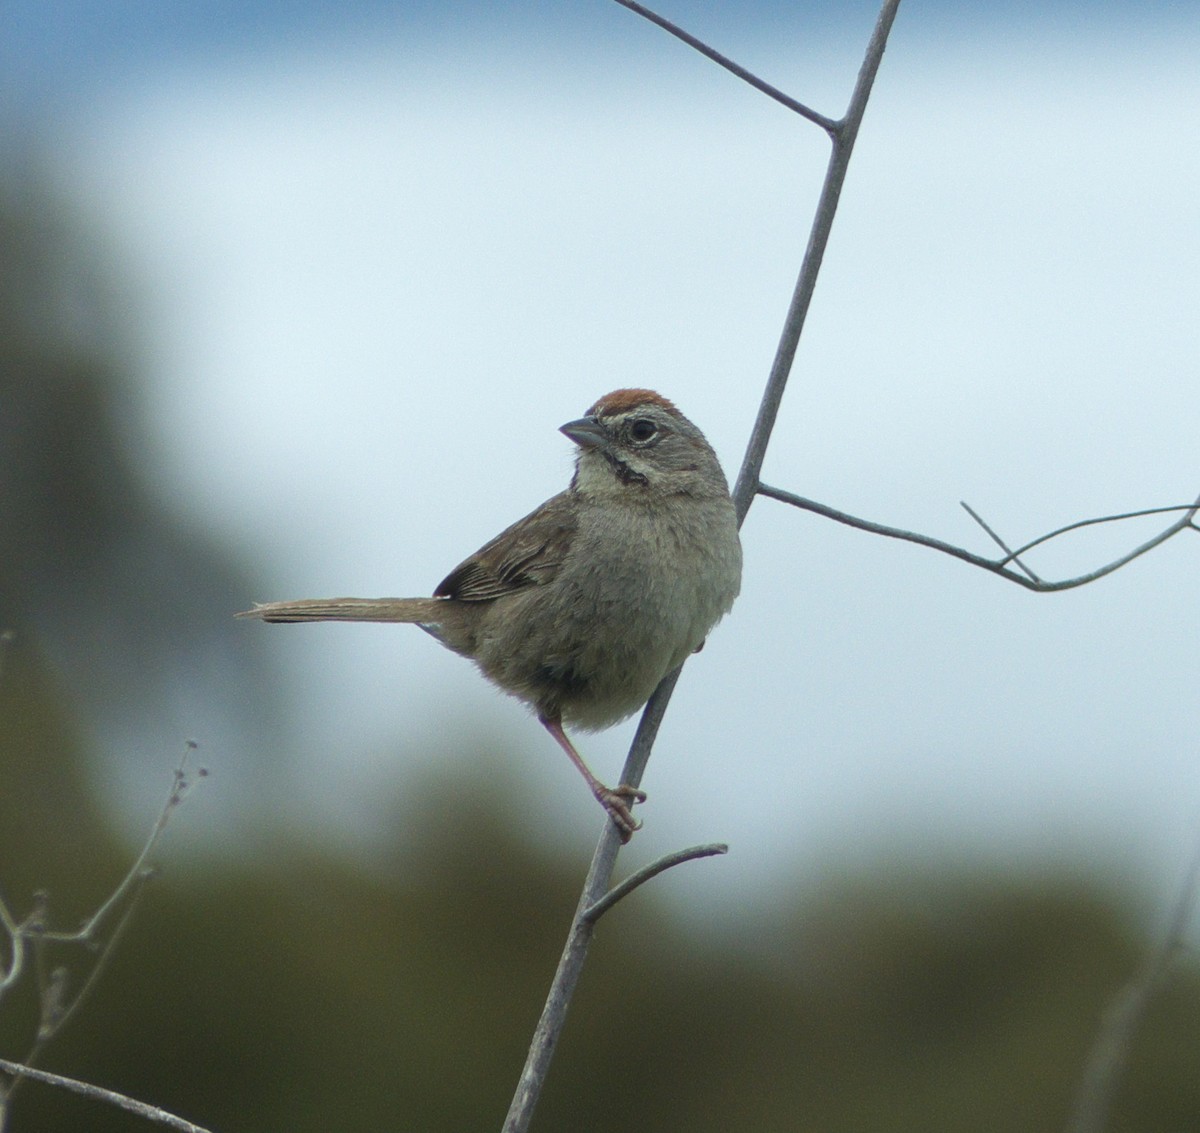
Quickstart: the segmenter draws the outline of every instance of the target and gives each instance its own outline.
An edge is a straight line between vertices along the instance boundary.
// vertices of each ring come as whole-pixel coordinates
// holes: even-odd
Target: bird
[[[742,556],[736,511],[718,458],[701,431],[668,399],[651,389],[630,388],[611,391],[559,430],[576,445],[575,467],[569,486],[494,538],[452,570],[429,597],[311,599],[258,604],[236,616],[271,623],[334,621],[414,623],[452,651],[472,660],[489,682],[526,704],[578,769],[626,843],[640,826],[631,809],[646,793],[625,783],[610,789],[592,773],[563,726],[598,732],[627,718],[644,705],[662,680],[702,646],[711,629],[732,607],[741,585]]]

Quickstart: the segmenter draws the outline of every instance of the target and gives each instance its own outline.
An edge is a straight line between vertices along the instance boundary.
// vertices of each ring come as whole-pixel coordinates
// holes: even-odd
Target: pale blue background
[[[0,63],[10,120],[37,136],[64,193],[103,234],[125,273],[140,383],[136,427],[162,498],[251,550],[271,583],[257,598],[426,593],[465,554],[565,483],[572,453],[555,428],[617,385],[652,385],[704,428],[735,475],[797,269],[827,151],[822,135],[614,4],[513,2],[501,4],[9,4]],[[1013,542],[1082,516],[1190,500],[1199,492],[1197,364],[1200,348],[1200,21],[1195,4],[992,4],[905,1],[877,83],[765,478],[861,515],[990,550],[957,503],[965,498]],[[1038,597],[927,550],[888,543],[760,499],[744,530],[748,573],[739,606],[685,673],[649,771],[643,859],[693,841],[730,840],[730,860],[682,871],[672,894],[764,893],[847,861],[914,851],[954,860],[997,855],[1018,863],[1052,854],[1173,885],[1200,831],[1196,607],[1200,544],[1186,536],[1110,580],[1071,594]],[[535,724],[422,634],[396,627],[245,628],[272,638],[294,693],[292,748],[299,815],[356,844],[393,821],[393,787],[437,741],[482,732],[524,753],[532,822],[565,845],[590,845],[599,820],[575,773]],[[800,99],[841,114],[876,6],[677,3],[666,12]],[[134,823],[144,816],[148,762],[168,762],[180,735],[208,738],[207,761],[227,785],[252,758],[195,703],[156,733],[113,741],[111,794]],[[1150,533],[1154,525],[1095,532],[1034,559],[1050,575],[1082,572]],[[599,775],[615,778],[633,723],[580,743]],[[194,822],[219,824],[220,788]]]

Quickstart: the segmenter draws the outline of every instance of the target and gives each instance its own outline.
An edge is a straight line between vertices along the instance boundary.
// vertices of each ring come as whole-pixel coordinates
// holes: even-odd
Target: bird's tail
[[[265,622],[352,621],[435,624],[442,620],[446,599],[434,598],[382,598],[378,599],[334,598],[256,604],[253,609],[236,614],[240,618],[257,618]]]

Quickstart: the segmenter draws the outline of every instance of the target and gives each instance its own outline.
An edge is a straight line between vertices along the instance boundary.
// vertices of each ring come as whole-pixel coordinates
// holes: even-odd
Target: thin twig
[[[179,765],[176,769],[169,794],[139,855],[116,888],[86,922],[76,932],[40,932],[41,939],[62,943],[89,942],[100,925],[133,888],[142,884],[147,876],[145,864],[161,838],[173,813],[182,803],[196,781],[187,777],[187,756],[198,747],[195,741],[188,740]],[[208,775],[205,768],[196,771],[198,779]]]
[[[1164,982],[1175,958],[1185,947],[1187,928],[1195,912],[1200,892],[1200,848],[1198,844],[1162,939],[1148,954],[1136,974],[1114,999],[1105,1012],[1099,1033],[1090,1053],[1068,1128],[1068,1133],[1102,1133],[1120,1075],[1137,1029],[1154,994]]]
[[[615,904],[661,872],[685,862],[708,856],[722,855],[728,852],[728,845],[723,843],[712,843],[690,847],[661,857],[638,870],[606,893],[604,897],[581,913],[581,919],[593,924]]]
[[[769,97],[835,136],[841,127],[839,123],[806,106],[773,86],[695,37],[669,20],[634,0],[616,0],[617,3],[655,24]]]
[[[12,956],[9,968],[0,981],[0,995],[13,986],[21,974],[27,944],[32,943],[40,993],[41,1016],[37,1032],[23,1063],[11,1083],[0,1092],[0,1133],[4,1128],[9,1103],[46,1046],[78,1010],[97,983],[131,919],[144,884],[154,873],[145,863],[161,837],[170,818],[195,784],[185,771],[189,754],[198,746],[190,739],[172,780],[172,787],[143,849],[121,882],[81,928],[71,933],[46,930],[46,897],[40,893],[30,914],[19,925],[5,904],[0,900],[0,925],[10,937]],[[68,1003],[66,999],[66,970],[61,967],[46,973],[44,950],[47,944],[93,944],[100,927],[120,903],[125,902],[115,927],[107,935],[78,992]],[[208,774],[202,767],[195,773],[199,778]]]
[[[964,501],[960,501],[960,504],[982,529],[1005,553],[1006,557],[1002,562],[1012,562],[1024,572],[1026,576],[1035,582],[1041,581],[1034,571],[1029,568],[982,517],[968,504]]]
[[[24,962],[24,937],[19,925],[0,894],[0,924],[9,940],[9,960],[7,969],[0,978],[0,997],[19,980]]]
[[[740,526],[754,499],[759,476],[830,233],[848,162],[900,0],[884,0],[871,40],[868,44],[845,117],[830,131],[831,120],[815,117],[798,103],[791,108],[829,129],[833,148],[811,229],[808,244],[779,344],[733,494]],[[594,922],[585,916],[608,890],[621,842],[615,825],[606,819],[560,960],[503,1128],[504,1133],[525,1133],[529,1126],[593,935]],[[624,766],[621,783],[638,787],[679,673],[678,669],[665,678],[646,705]],[[616,1],[659,25],[773,98],[771,88],[699,41],[629,0]]]
[[[1200,499],[1189,504],[1150,508],[1129,512],[1077,521],[1063,526],[1037,538],[1016,549],[1012,556],[1022,555],[1043,543],[1075,530],[1089,526],[1160,514],[1175,512],[1189,512],[1187,525],[1195,528],[1194,518]]]
[[[95,1100],[107,1103],[182,1133],[210,1133],[205,1128],[178,1117],[160,1108],[95,1085],[34,1068],[0,1058],[0,1069],[7,1073],[67,1090]]]
[[[580,978],[594,931],[594,923],[584,918],[587,911],[603,898],[609,886],[621,844],[617,826],[606,818],[576,910],[575,915],[503,1127],[503,1133],[525,1133],[531,1120],[576,987]],[[621,776],[621,782],[635,787],[639,785],[656,735],[680,671],[676,668],[658,687],[644,710]]]
[[[122,938],[136,908],[142,887],[153,875],[152,871],[141,871],[131,897],[112,932],[108,934],[96,961],[91,967],[79,991],[65,1008],[61,1008],[50,1013],[44,1012],[38,1036],[40,1042],[48,1041],[70,1020],[93,989],[114,953],[118,941]],[[32,1062],[31,1056],[27,1061]]]
[[[831,231],[848,165],[874,81],[900,0],[885,0],[863,60],[849,106],[833,144],[802,264],[771,369],[739,474],[732,492],[740,521],[744,519],[754,499],[767,449],[794,359]]]
[[[864,531],[929,547],[981,568],[1035,592],[1044,593],[1063,591],[1088,584],[1116,571],[1186,529],[1195,529],[1193,520],[1200,505],[1200,499],[1188,506],[1184,515],[1160,533],[1117,559],[1083,575],[1060,581],[1035,581],[1007,568],[1012,556],[999,560],[989,559],[933,537],[865,520],[779,488],[759,483],[757,493]],[[1130,513],[1084,521],[1062,528],[1056,535],[1083,525],[1114,521],[1142,514],[1152,514],[1162,510],[1173,511],[1179,508],[1149,509],[1144,513]],[[1053,536],[1044,536],[1016,552],[1020,554]]]

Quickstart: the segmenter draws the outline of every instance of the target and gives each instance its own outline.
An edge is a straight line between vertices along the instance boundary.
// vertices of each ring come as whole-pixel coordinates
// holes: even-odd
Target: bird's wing
[[[453,570],[435,590],[435,596],[468,601],[488,601],[530,586],[545,584],[556,576],[571,546],[577,527],[576,511],[569,501],[570,492],[564,492],[549,500],[533,512],[506,529]]]

